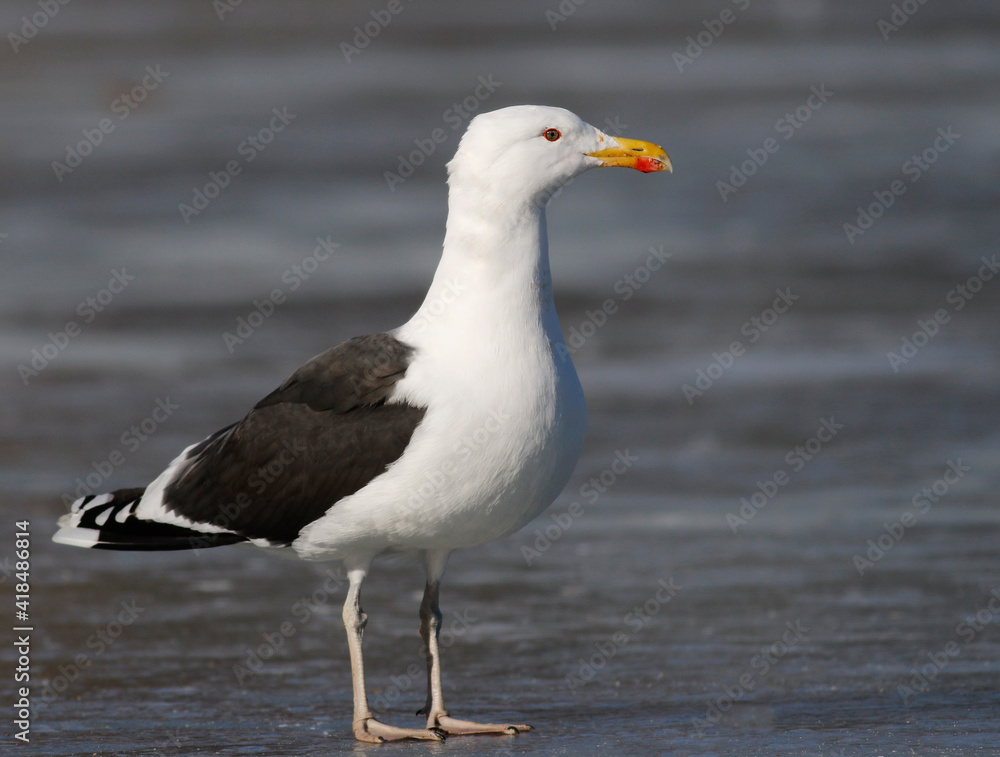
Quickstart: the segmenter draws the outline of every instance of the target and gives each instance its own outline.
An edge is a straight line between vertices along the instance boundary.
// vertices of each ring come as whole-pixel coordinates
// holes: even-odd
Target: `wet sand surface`
[[[689,64],[674,59],[723,7],[702,1],[678,9],[586,3],[554,26],[541,5],[472,10],[436,3],[410,5],[348,63],[339,46],[381,6],[353,5],[335,16],[320,3],[241,5],[220,21],[208,4],[161,2],[155,11],[109,1],[89,10],[68,5],[18,53],[5,52],[2,166],[0,321],[0,489],[4,596],[12,596],[15,521],[31,521],[32,753],[40,755],[340,754],[344,753],[770,755],[994,755],[1000,747],[1000,405],[998,220],[1000,13],[989,3],[926,4],[885,41],[877,23],[893,10],[859,3],[751,5]],[[513,737],[454,737],[442,744],[360,745],[350,737],[350,670],[339,610],[346,590],[338,564],[304,564],[241,548],[140,555],[72,549],[49,542],[56,520],[79,489],[145,485],[184,446],[237,419],[308,357],[348,337],[398,326],[418,305],[439,253],[445,210],[444,167],[465,124],[453,104],[475,98],[475,111],[528,101],[565,105],[596,125],[665,145],[676,167],[673,176],[594,171],[573,182],[550,207],[549,229],[558,311],[589,401],[589,441],[569,487],[546,514],[509,539],[453,555],[443,589],[445,702],[456,717],[531,723],[536,730]],[[373,707],[387,723],[418,726],[424,686],[416,627],[423,569],[402,558],[379,563],[365,588],[367,670]],[[60,183],[51,167],[156,65],[170,74]],[[179,207],[232,159],[243,167],[218,197],[186,224]],[[237,148],[284,108],[296,117],[250,162]],[[446,138],[400,185],[385,178],[437,128]],[[844,229],[897,181],[904,187],[860,235]],[[226,341],[276,288],[285,298],[241,342]],[[768,156],[731,194],[719,187],[763,148]],[[0,30],[18,29],[29,6],[0,12]],[[134,277],[109,298],[101,294],[117,271]],[[16,702],[13,672],[0,679],[3,702]],[[64,347],[48,348],[71,321],[80,326]],[[54,355],[32,375],[20,370],[47,349]],[[321,261],[317,238],[340,245]],[[914,181],[914,155],[933,159]],[[11,672],[17,658],[6,643],[0,657]]]

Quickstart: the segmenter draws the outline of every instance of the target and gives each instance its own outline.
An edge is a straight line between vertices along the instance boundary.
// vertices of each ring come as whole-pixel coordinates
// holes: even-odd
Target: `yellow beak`
[[[663,148],[650,142],[620,138],[611,138],[618,146],[586,154],[589,156],[599,158],[601,166],[616,166],[632,168],[643,172],[672,171],[671,161]]]

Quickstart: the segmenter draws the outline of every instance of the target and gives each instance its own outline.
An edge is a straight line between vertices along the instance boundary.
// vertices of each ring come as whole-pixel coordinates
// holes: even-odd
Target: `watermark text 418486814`
[[[30,624],[30,533],[28,521],[16,522],[15,546],[16,568],[15,601],[14,647],[17,658],[14,675],[16,700],[14,707],[14,738],[24,743],[30,742],[31,711],[30,661],[31,657],[31,633],[34,629]]]

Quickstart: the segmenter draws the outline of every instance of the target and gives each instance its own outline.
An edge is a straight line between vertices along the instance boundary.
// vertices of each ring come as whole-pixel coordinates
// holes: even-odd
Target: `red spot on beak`
[[[636,159],[635,166],[636,170],[646,173],[659,171],[665,169],[665,164],[660,160],[656,158],[645,156],[641,156]]]

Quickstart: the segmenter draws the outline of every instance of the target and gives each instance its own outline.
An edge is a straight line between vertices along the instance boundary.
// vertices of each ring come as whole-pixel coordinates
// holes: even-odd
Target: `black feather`
[[[426,409],[399,402],[387,402],[412,359],[413,349],[386,333],[351,339],[311,359],[273,392],[259,402],[243,420],[209,437],[189,452],[191,463],[164,490],[165,507],[195,522],[211,523],[247,538],[261,538],[286,545],[295,539],[303,527],[325,514],[338,500],[357,492],[402,455]]]

